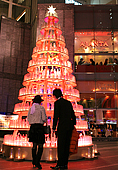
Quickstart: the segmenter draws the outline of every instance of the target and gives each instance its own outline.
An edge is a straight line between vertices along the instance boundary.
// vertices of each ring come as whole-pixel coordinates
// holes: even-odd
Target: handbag
[[[51,130],[49,125],[45,125],[47,126],[43,126],[44,132],[44,134],[51,134]]]
[[[70,155],[75,154],[78,152],[78,141],[79,135],[75,127],[74,128],[72,131],[72,136],[71,137],[70,144],[69,153]]]

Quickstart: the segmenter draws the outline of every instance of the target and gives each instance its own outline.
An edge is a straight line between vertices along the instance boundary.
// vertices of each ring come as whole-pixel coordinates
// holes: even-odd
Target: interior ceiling
[[[101,4],[118,4],[118,1],[116,0],[76,0],[74,1],[79,2],[84,5],[93,5],[98,4],[96,5]],[[14,3],[22,4],[24,1],[30,1],[28,0],[13,0]],[[5,0],[0,0],[0,4],[3,3],[1,2]],[[10,0],[8,0],[8,1],[9,1]]]
[[[13,0],[13,3],[21,4],[26,0]],[[5,4],[3,5],[7,4],[9,4],[5,2],[6,0],[0,0],[0,4]],[[7,0],[8,1],[10,0]]]
[[[87,4],[85,5],[89,4],[88,5],[103,4],[118,4],[116,0],[74,0],[81,3],[84,5]]]

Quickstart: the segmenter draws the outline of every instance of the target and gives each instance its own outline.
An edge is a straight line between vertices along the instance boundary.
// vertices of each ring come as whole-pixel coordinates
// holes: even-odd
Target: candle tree
[[[54,106],[54,101],[52,93],[55,88],[61,88],[63,95],[63,97],[71,102],[77,118],[77,123],[76,128],[79,130],[83,130],[83,133],[87,128],[88,130],[87,121],[81,120],[81,115],[84,115],[83,109],[83,105],[78,105],[77,103],[80,99],[79,91],[76,88],[75,90],[76,84],[75,76],[71,73],[73,72],[71,63],[69,60],[68,50],[66,47],[64,36],[63,38],[62,33],[60,26],[58,22],[59,20],[56,12],[54,7],[49,5],[49,7],[44,20],[44,23],[40,31],[40,33],[32,54],[32,58],[29,62],[27,71],[29,72],[24,75],[23,85],[24,87],[19,90],[19,95],[18,99],[23,102],[15,104],[14,110],[14,114],[18,114],[19,116],[18,120],[12,120],[10,123],[10,128],[18,129],[22,128],[29,129],[29,126],[27,120],[23,120],[21,116],[27,116],[29,108],[32,106],[32,100],[35,95],[41,95],[44,100],[42,103],[45,108],[48,119],[48,123],[52,127],[53,120]],[[80,141],[80,145],[90,144],[92,143],[91,138],[84,136]],[[8,144],[7,139],[10,137],[6,135],[4,141]],[[13,135],[16,135],[17,131],[15,131]],[[21,140],[25,138],[20,137]],[[50,140],[48,138],[48,145]],[[14,143],[17,145],[17,142],[13,142]],[[12,137],[11,135],[11,140],[12,141]],[[88,141],[86,144],[86,140]]]

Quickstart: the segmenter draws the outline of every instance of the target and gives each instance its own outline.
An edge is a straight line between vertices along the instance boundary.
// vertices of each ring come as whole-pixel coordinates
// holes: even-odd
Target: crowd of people
[[[108,59],[107,57],[103,63],[102,60],[99,64],[98,62],[95,64],[95,61],[91,58],[89,63],[85,63],[84,59],[82,58],[79,59],[81,60],[77,63],[75,60],[75,68],[77,65],[108,65],[109,63]],[[118,59],[116,58],[114,58],[114,60],[112,64],[117,65],[118,63]]]
[[[113,133],[113,130],[109,128],[105,128],[107,127],[101,129],[100,127],[96,127],[92,125],[93,126],[89,129],[91,130],[89,131],[91,136],[94,137],[111,137]]]

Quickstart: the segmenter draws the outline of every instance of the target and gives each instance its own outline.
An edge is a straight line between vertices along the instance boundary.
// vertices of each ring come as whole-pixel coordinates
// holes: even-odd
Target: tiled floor
[[[34,170],[38,168],[33,168],[32,165],[31,161],[17,162],[10,161],[6,161],[5,159],[0,158],[0,170],[31,170],[35,169]],[[83,160],[79,161],[69,162],[68,168],[70,169],[68,170],[79,170],[80,168],[83,169],[87,169],[85,170],[89,169],[86,167],[88,167],[86,163],[85,165],[85,161],[81,161]],[[50,167],[50,166],[54,166],[56,165],[55,163],[51,163],[41,162],[42,168],[44,170],[51,170]],[[88,161],[89,167],[93,161],[91,162],[92,161]]]

